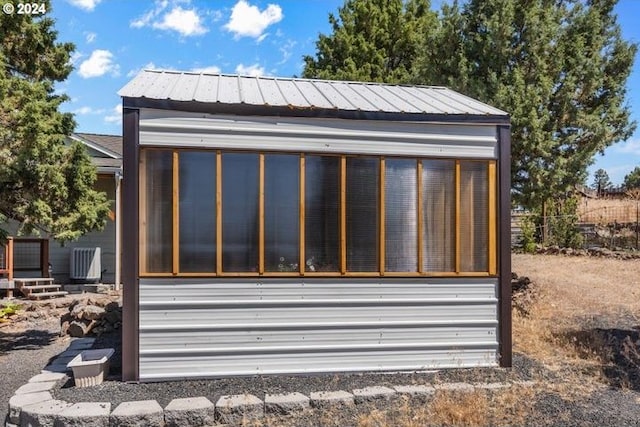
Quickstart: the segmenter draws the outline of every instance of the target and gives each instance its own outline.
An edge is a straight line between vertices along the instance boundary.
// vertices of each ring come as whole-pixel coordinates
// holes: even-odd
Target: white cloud
[[[161,1],[156,1],[155,3],[156,7],[146,12],[142,15],[136,19],[130,22],[130,26],[134,28],[141,28],[149,25],[153,19],[163,11],[168,5],[168,1],[165,0]]]
[[[70,59],[69,61],[71,65],[75,66],[78,62],[83,56],[84,55],[78,52],[73,52],[70,57]]]
[[[103,109],[94,109],[88,106],[84,106],[72,111],[72,113],[79,115],[91,115],[102,114],[106,111]]]
[[[206,67],[199,67],[193,68],[190,70],[191,72],[200,73],[215,74],[219,74],[221,71],[220,67],[216,66],[208,66]]]
[[[71,4],[86,11],[93,11],[96,6],[102,1],[100,0],[68,0],[70,4]]]
[[[183,36],[191,36],[205,34],[208,30],[202,26],[200,15],[198,13],[195,9],[183,9],[179,6],[172,9],[169,13],[165,14],[162,21],[153,23],[153,28],[165,30],[173,30],[179,33]]]
[[[115,75],[119,75],[119,66],[113,62],[113,55],[110,51],[98,49],[93,51],[89,58],[81,63],[78,73],[82,78],[89,78],[102,76],[108,73]]]
[[[137,28],[150,27],[161,30],[175,31],[182,36],[191,36],[202,35],[209,30],[203,25],[202,16],[207,12],[202,12],[194,8],[184,8],[176,4],[179,0],[174,0],[171,5],[171,10],[167,11],[170,5],[169,0],[156,0],[154,8],[144,13],[144,14],[130,22],[130,27]],[[189,4],[191,0],[182,0],[181,3]],[[214,11],[214,18],[217,16]]]
[[[85,115],[89,114],[92,112],[92,108],[87,106],[84,106],[73,111],[74,114]]]
[[[264,67],[259,66],[259,64],[254,64],[247,66],[242,64],[238,64],[235,69],[236,73],[242,75],[247,75],[256,77],[257,76],[261,76],[266,75]]]
[[[97,34],[92,32],[87,32],[88,33],[85,33],[86,41],[87,43],[91,43],[96,40]]]
[[[277,63],[277,65],[281,65],[288,61],[292,54],[292,50],[294,46],[298,43],[296,41],[289,39],[288,39],[285,44],[280,47],[279,50],[282,54],[282,60]]]
[[[618,145],[614,146],[618,152],[636,155],[640,156],[640,137],[636,138],[633,138]]]
[[[130,78],[136,76],[140,71],[145,70],[153,70],[160,69],[152,62],[150,62],[145,65],[141,67],[133,69],[128,72],[126,76]]]
[[[211,19],[213,22],[217,22],[221,20],[224,16],[224,14],[219,10],[212,10],[214,11],[210,11],[209,14],[211,17]]]
[[[121,104],[117,104],[112,110],[111,114],[105,116],[104,121],[108,123],[117,124],[121,124],[122,122],[122,106]]]
[[[281,6],[274,4],[269,4],[265,10],[260,11],[258,7],[250,5],[246,0],[239,0],[233,7],[229,22],[223,27],[233,33],[235,38],[245,37],[260,38],[268,26],[278,22],[282,20],[283,16]]]

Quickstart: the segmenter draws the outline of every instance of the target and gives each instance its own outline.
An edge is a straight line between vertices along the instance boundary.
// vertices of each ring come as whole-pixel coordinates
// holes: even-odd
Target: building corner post
[[[139,117],[139,109],[126,108],[126,102],[123,111],[123,161],[122,202],[122,263],[123,305],[122,354],[122,381],[139,381],[139,293],[138,266],[139,260],[138,229],[139,225],[138,198]]]
[[[498,125],[499,163],[499,216],[499,252],[498,256],[499,264],[499,348],[501,367],[512,367],[512,320],[511,297],[511,180],[511,147],[510,124]]]

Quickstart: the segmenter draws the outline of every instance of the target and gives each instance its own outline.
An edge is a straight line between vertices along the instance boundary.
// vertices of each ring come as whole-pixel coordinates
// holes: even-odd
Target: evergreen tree
[[[103,228],[109,207],[105,194],[92,190],[97,175],[84,148],[78,144],[65,147],[65,139],[73,131],[75,124],[71,114],[60,112],[58,108],[68,97],[54,93],[54,83],[64,81],[71,71],[70,56],[75,47],[69,43],[58,43],[53,20],[45,16],[13,15],[0,14],[0,135],[0,224],[11,218],[20,223],[20,233],[28,234],[43,231],[62,241],[76,238],[90,230]],[[0,240],[6,237],[6,230],[0,229]],[[47,11],[51,5],[46,1]]]
[[[634,189],[636,188],[640,188],[640,166],[637,166],[628,174],[624,177],[624,188],[628,190]]]
[[[613,9],[616,0],[470,0],[460,7],[456,1],[450,6],[444,6],[435,35],[426,36],[414,81],[446,85],[509,112],[512,125],[512,177],[514,202],[530,209],[542,210],[554,198],[567,193],[586,178],[586,169],[592,163],[594,155],[614,143],[628,138],[635,128],[627,104],[625,83],[630,73],[637,46],[622,39]]]
[[[596,190],[599,196],[605,191],[613,187],[608,174],[604,169],[598,169],[594,174],[594,182],[592,188]]]
[[[304,56],[305,66],[303,76],[309,78],[334,79],[355,81],[408,82],[413,74],[412,68],[418,53],[422,38],[436,24],[436,14],[430,10],[430,0],[347,0],[338,12],[339,18],[330,13],[329,19],[333,32],[329,35],[320,34],[316,46],[316,56]]]

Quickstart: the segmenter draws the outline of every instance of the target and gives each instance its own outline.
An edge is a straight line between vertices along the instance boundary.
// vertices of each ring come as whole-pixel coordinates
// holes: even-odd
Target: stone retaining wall
[[[378,403],[398,399],[415,399],[423,403],[439,390],[451,392],[469,393],[478,390],[492,391],[514,386],[531,387],[535,382],[487,383],[480,384],[458,383],[449,383],[426,385],[399,385],[391,387],[374,386],[348,391],[321,391],[309,393],[266,394],[264,400],[250,394],[222,396],[214,403],[205,397],[195,397],[174,399],[164,409],[154,400],[123,402],[113,409],[110,402],[84,402],[75,404],[53,399],[50,391],[67,379],[68,369],[65,363],[83,350],[92,347],[94,338],[84,338],[73,341],[69,348],[44,369],[41,374],[35,376],[25,385],[19,388],[9,402],[9,415],[6,427],[27,426],[49,426],[60,427],[71,426],[116,427],[136,425],[173,426],[189,427],[194,426],[239,425],[254,421],[259,422],[266,417],[298,414],[311,409],[323,411]]]

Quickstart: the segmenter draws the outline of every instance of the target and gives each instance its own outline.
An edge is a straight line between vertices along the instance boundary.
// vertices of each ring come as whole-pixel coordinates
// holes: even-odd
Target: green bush
[[[522,250],[526,253],[534,253],[535,251],[538,238],[536,231],[536,222],[533,215],[527,215],[522,218],[520,225],[521,229],[521,234],[519,243]]]
[[[2,322],[7,321],[8,317],[9,317],[17,313],[21,308],[22,307],[18,304],[10,303],[4,303],[0,308],[0,322]]]
[[[563,199],[554,200],[547,211],[547,217],[548,241],[543,243],[547,245],[555,245],[568,248],[581,248],[585,240],[578,227],[578,217],[577,213],[578,199],[574,196]]]

